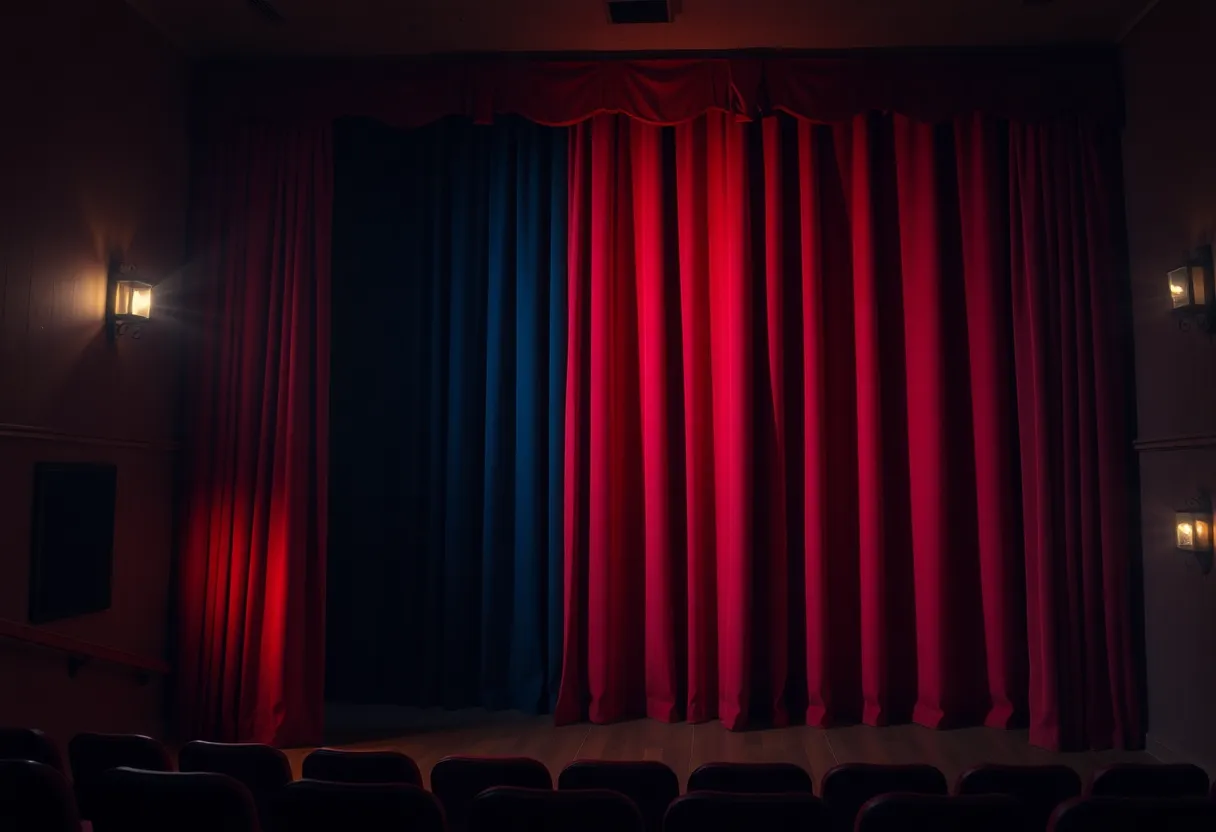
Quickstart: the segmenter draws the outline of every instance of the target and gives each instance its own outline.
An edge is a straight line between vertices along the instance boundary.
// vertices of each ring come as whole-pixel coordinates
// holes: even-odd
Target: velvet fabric
[[[382,680],[403,699],[543,706],[552,701],[560,637],[559,719],[722,719],[732,728],[789,721],[1029,725],[1033,742],[1058,749],[1142,744],[1129,599],[1129,440],[1119,191],[1117,61],[1109,50],[980,55],[949,54],[532,61],[526,57],[216,64],[200,71],[196,249],[208,292],[192,377],[180,578],[178,702],[187,736],[303,745],[320,741],[327,574],[329,367],[330,264],[334,118],[357,115],[412,129],[452,116],[489,124],[509,115],[570,128],[566,235],[550,208],[548,231],[520,200],[533,157],[512,143],[516,168],[487,169],[488,222],[451,213],[481,163],[427,170],[435,205],[428,238],[406,229],[403,279],[384,297],[440,304],[404,310],[412,323],[384,322],[403,361],[428,361],[376,376],[399,395],[397,434],[375,458],[402,473],[373,547],[400,546],[398,597],[418,600],[399,617],[361,609],[338,626],[345,644],[421,632],[428,640]],[[561,634],[554,589],[561,575]],[[449,236],[467,227],[467,247]]]
[[[213,145],[200,170],[195,238],[196,269],[201,281],[201,327],[188,377],[188,452],[179,574],[177,704],[180,735],[196,739],[293,744],[320,743],[323,717],[326,550],[328,513],[329,294],[332,181],[331,129],[317,127],[237,129]]]
[[[1104,133],[1076,123],[1032,128],[973,115],[938,125],[870,113],[829,128],[779,116],[748,124],[712,113],[669,130],[607,115],[577,125],[571,137],[569,336],[566,411],[566,649],[557,720],[722,719],[732,730],[760,724],[916,721],[929,727],[1030,725],[1032,741],[1054,749],[1138,742],[1129,617],[1125,392],[1118,367],[1118,158]]]
[[[565,360],[567,131],[508,118],[488,130],[461,119],[449,119],[407,133],[366,120],[338,122],[334,240],[331,519],[327,693],[331,701],[551,710],[560,673],[562,598],[562,467]]]

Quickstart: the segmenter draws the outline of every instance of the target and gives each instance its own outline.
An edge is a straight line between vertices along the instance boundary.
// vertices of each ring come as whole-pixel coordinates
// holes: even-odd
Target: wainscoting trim
[[[0,423],[0,439],[7,439],[114,448],[121,448],[171,453],[180,450],[180,443],[166,440],[135,440],[93,436],[64,432],[28,425]]]
[[[1154,452],[1216,447],[1216,434],[1203,434],[1199,435],[1157,438],[1155,439],[1139,439],[1134,442],[1135,449],[1140,452]]]

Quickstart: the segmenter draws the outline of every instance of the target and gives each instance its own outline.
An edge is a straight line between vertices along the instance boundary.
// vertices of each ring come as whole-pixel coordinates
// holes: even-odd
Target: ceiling
[[[718,50],[753,48],[842,49],[877,47],[968,47],[1117,42],[1156,0],[671,0],[679,10],[672,24],[609,25],[603,0],[269,0],[284,18],[280,23],[266,19],[246,0],[127,0],[188,53],[195,55],[360,56],[476,51],[559,51]]]

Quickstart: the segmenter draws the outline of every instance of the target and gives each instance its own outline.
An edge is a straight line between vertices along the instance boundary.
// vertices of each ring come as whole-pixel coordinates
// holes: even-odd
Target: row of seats
[[[1123,828],[1130,822],[1170,828],[1216,828],[1216,803],[1209,799],[1207,774],[1196,766],[1112,766],[1098,773],[1084,791],[1078,773],[1065,766],[982,766],[963,774],[950,796],[944,775],[933,766],[853,764],[835,767],[824,776],[818,798],[809,773],[793,764],[708,764],[692,772],[684,798],[675,772],[659,762],[576,761],[561,772],[555,792],[547,767],[532,759],[449,757],[431,769],[431,792],[423,791],[421,772],[410,757],[396,752],[315,751],[303,761],[304,780],[294,782],[287,758],[280,750],[262,745],[191,742],[181,749],[176,774],[167,748],[149,737],[82,734],[68,746],[76,795],[68,787],[59,753],[38,731],[0,731],[0,757],[32,762],[0,763],[0,829],[5,806],[33,832],[71,830],[77,813],[99,832],[133,832],[154,827],[249,830],[259,827],[303,832],[337,827],[475,832],[526,829],[676,832],[699,829],[860,829],[870,832],[913,826],[1017,830]]]

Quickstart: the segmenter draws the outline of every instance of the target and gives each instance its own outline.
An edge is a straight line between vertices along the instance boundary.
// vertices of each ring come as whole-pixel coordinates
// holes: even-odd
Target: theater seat
[[[265,819],[267,801],[293,780],[290,763],[283,751],[268,745],[258,744],[219,743],[199,741],[193,741],[184,745],[179,753],[178,768],[185,772],[208,772],[224,774],[243,784],[250,792],[259,810],[259,815]]]
[[[95,779],[93,832],[258,832],[260,827],[252,795],[242,784],[227,775],[198,772],[157,772],[118,767],[102,773]]]
[[[421,772],[413,759],[407,755],[394,751],[351,751],[323,748],[312,752],[303,760],[302,775],[308,779],[354,783],[400,783],[422,787],[423,783]]]
[[[448,822],[450,832],[461,832],[465,829],[473,798],[487,789],[503,786],[532,789],[552,789],[551,775],[543,763],[533,759],[520,757],[494,757],[450,756],[437,762],[430,773],[431,789],[443,806]]]
[[[640,812],[631,799],[616,792],[605,790],[577,790],[561,791],[499,787],[481,792],[472,802],[467,823],[467,832],[644,832],[644,822]]]
[[[826,808],[818,798],[806,793],[762,794],[744,794],[701,791],[687,794],[673,802],[667,813],[664,824],[665,832],[812,832],[826,828],[829,818]]]
[[[792,763],[745,763],[711,762],[698,767],[689,777],[688,792],[711,791],[755,794],[800,792],[809,794],[813,792],[813,782],[810,774],[804,769]]]
[[[860,763],[840,764],[829,770],[821,782],[821,796],[832,818],[833,828],[839,832],[851,832],[860,809],[870,800],[880,795],[895,792],[937,795],[947,795],[948,788],[945,776],[935,767],[921,764],[895,765]]]
[[[289,783],[269,802],[273,829],[294,832],[414,832],[445,832],[444,814],[437,798],[417,786],[405,784],[386,784],[344,783],[305,779]]]
[[[1080,775],[1071,767],[1063,765],[1002,765],[988,764],[976,767],[963,773],[957,782],[956,793],[960,795],[1003,794],[1015,797],[1022,802],[1027,813],[1027,822],[1030,829],[1044,830],[1055,807],[1081,794],[1082,786]]]
[[[1167,832],[1209,832],[1216,828],[1216,803],[1206,798],[1140,798],[1085,797],[1069,800],[1056,809],[1049,822],[1049,832],[1141,832],[1145,830]]]
[[[61,755],[55,744],[40,730],[25,728],[0,728],[0,760],[31,760],[50,767],[61,773],[67,775]]]
[[[147,771],[168,772],[174,768],[168,750],[159,741],[143,735],[120,734],[82,733],[77,735],[70,741],[68,750],[78,807],[83,820],[93,820],[93,796],[95,783],[98,777],[111,769],[126,767]]]
[[[1155,764],[1121,763],[1107,766],[1095,772],[1086,796],[1103,797],[1133,797],[1156,798],[1202,797],[1208,794],[1210,784],[1205,770],[1193,764]]]
[[[855,825],[856,832],[904,832],[908,830],[932,830],[940,832],[1026,832],[1027,816],[1020,801],[1007,795],[972,795],[956,796],[921,794],[882,794],[870,800],[859,811]]]
[[[564,768],[558,779],[558,790],[607,789],[629,797],[641,813],[647,829],[651,832],[661,832],[663,819],[669,806],[680,794],[678,777],[671,768],[658,761],[626,761],[576,760]]]
[[[80,832],[80,822],[71,788],[62,774],[48,765],[30,760],[0,760],[0,830],[13,830],[17,832]]]

